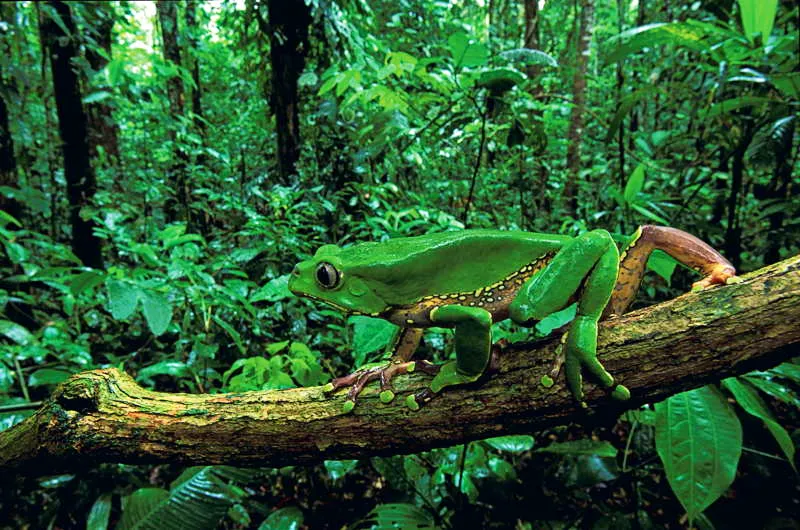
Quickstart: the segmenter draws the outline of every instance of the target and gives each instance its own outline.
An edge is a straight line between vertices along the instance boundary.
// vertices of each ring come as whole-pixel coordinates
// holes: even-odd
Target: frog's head
[[[291,274],[288,285],[289,290],[296,295],[321,301],[349,313],[358,313],[372,316],[376,316],[390,307],[370,286],[369,281],[359,276],[358,272],[349,267],[346,259],[342,254],[342,249],[334,245],[325,245],[318,250],[313,258],[297,264]]]

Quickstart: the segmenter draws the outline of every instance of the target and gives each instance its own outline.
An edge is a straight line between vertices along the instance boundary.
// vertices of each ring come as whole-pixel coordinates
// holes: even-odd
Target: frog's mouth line
[[[380,315],[380,313],[372,314],[366,313],[359,311],[350,309],[327,300],[322,299],[313,295],[307,293],[292,291],[295,295],[310,299],[328,305],[337,309],[344,312],[349,315],[376,317]]]

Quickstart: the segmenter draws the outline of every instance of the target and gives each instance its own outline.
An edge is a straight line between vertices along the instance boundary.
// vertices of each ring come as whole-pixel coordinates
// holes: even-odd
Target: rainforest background
[[[318,247],[477,227],[577,234],[593,228],[606,228],[623,242],[639,223],[672,225],[703,237],[745,272],[796,254],[800,235],[798,8],[791,0],[518,0],[395,0],[239,0],[220,2],[0,2],[0,430],[20,422],[71,373],[106,366],[121,367],[143,385],[165,391],[203,393],[320,385],[378,357],[392,330],[380,321],[346,315],[287,293],[287,273]],[[523,436],[503,437],[420,454],[272,469],[104,464],[53,476],[4,475],[0,484],[0,528],[688,528],[798,528],[800,488],[796,471],[800,365],[790,362],[671,398],[735,425],[728,437],[700,429],[689,438],[654,406],[628,412],[612,424],[590,428],[571,425]],[[697,279],[661,254],[653,257],[638,306],[674,297]],[[440,362],[452,352],[451,334],[435,329],[425,336],[425,355]],[[569,310],[535,332],[542,336],[570,318]],[[725,467],[700,466],[704,450],[720,457]],[[514,338],[532,336],[502,325],[497,333]]]

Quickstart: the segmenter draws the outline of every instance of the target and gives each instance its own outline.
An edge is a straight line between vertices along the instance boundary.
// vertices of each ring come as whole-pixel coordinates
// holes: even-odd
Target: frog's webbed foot
[[[731,266],[725,263],[721,263],[715,265],[711,271],[702,279],[692,284],[692,291],[701,290],[716,285],[724,285],[728,283],[734,283],[739,280],[735,275],[735,269]]]
[[[411,373],[417,370],[425,373],[434,374],[439,371],[437,367],[426,361],[402,361],[396,360],[389,362],[362,368],[346,376],[335,379],[323,387],[323,391],[328,394],[345,387],[350,387],[343,407],[343,412],[350,412],[355,406],[356,400],[367,384],[376,380],[380,380],[380,400],[384,403],[390,403],[395,397],[391,382],[396,375]]]

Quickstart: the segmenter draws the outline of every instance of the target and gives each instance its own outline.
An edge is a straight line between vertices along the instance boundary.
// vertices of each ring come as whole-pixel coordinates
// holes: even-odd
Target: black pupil
[[[319,282],[322,286],[329,287],[333,287],[336,281],[336,271],[331,265],[327,264],[321,264],[317,270],[317,278]]]

